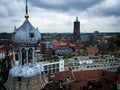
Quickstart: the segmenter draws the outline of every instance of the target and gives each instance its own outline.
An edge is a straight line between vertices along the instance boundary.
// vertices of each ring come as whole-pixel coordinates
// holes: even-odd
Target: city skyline
[[[64,0],[59,0],[61,1],[55,0],[50,1],[48,0],[28,0],[28,2],[29,10],[28,10],[30,18],[29,19],[32,25],[37,28],[38,26],[38,30],[42,33],[46,32],[53,33],[59,32],[57,33],[64,32],[73,32],[73,23],[75,20],[76,16],[78,16],[81,24],[80,30],[82,30],[79,32],[93,32],[97,30],[100,32],[119,32],[120,27],[119,22],[120,24],[120,16],[119,9],[120,1],[118,0]],[[22,1],[16,0],[12,1],[12,2],[8,0],[1,0],[0,3],[0,27],[0,32],[13,32],[14,30],[14,26],[16,26],[16,28],[20,27],[23,22],[26,19],[24,18],[25,12],[25,0],[20,0]]]

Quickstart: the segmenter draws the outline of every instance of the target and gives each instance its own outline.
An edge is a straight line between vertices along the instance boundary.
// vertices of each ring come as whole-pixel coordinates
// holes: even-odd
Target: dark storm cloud
[[[41,8],[54,10],[57,11],[68,11],[69,13],[69,10],[78,10],[83,11],[92,6],[96,4],[98,4],[104,0],[52,0],[54,1],[50,0],[52,1],[48,0],[30,0],[30,2],[33,6]]]
[[[101,11],[102,15],[107,16],[112,16],[110,15],[115,16],[120,16],[120,10],[119,12],[120,8],[120,2],[119,5],[118,5],[114,7],[109,8],[102,10]]]
[[[93,7],[89,8],[88,7],[87,13],[95,16],[106,16],[104,17],[113,16],[120,16],[120,10],[119,12],[120,8],[120,0],[105,0],[105,1]]]
[[[93,28],[100,28],[101,30],[101,31],[105,31],[106,29],[109,31],[116,30],[114,31],[119,31],[120,25],[119,26],[120,20],[120,0],[28,0],[29,11],[30,17],[32,16],[31,20],[34,25],[38,25],[41,28],[46,32],[50,31],[51,28],[51,33],[54,29],[60,31],[58,32],[64,32],[64,29],[61,31],[61,28],[57,28],[60,26],[63,28],[69,31],[71,30],[71,23],[73,19],[74,16],[79,16],[82,23],[81,25],[85,25],[84,26],[84,27],[82,26],[82,31],[86,30],[91,31],[95,29]],[[14,27],[10,26],[14,24],[20,26],[18,25],[22,22],[24,13],[25,13],[25,0],[0,0],[0,23],[1,23],[0,27],[1,31],[10,31],[14,29],[12,28]],[[43,21],[43,23],[36,23],[36,20],[40,22]],[[99,23],[102,24],[102,30],[100,25],[98,25]],[[68,26],[68,28],[66,29],[66,26]],[[56,20],[59,20],[57,23]],[[94,27],[90,27],[94,25]],[[51,27],[47,26],[50,25]],[[44,18],[41,18],[42,17]],[[61,19],[62,18],[64,19]]]
[[[41,8],[52,11],[56,11],[56,12],[58,11],[67,13],[71,14],[78,13],[86,12],[86,14],[94,16],[120,16],[119,8],[120,6],[120,0],[28,0],[28,4],[32,6],[29,7],[35,6],[33,7]],[[0,17],[11,17],[16,15],[21,12],[20,11],[24,10],[24,7],[21,6],[21,8],[16,7],[15,5],[18,5],[19,7],[19,3],[25,4],[25,0],[16,0],[13,2],[10,0],[0,0]],[[111,3],[111,1],[115,1],[117,3]],[[74,13],[70,13],[71,11],[75,11]]]
[[[99,16],[120,16],[120,11],[119,13],[120,5],[120,0],[58,0],[60,1],[56,0],[50,0],[52,1],[48,0],[30,0],[30,2],[29,0],[30,4],[34,6],[39,8],[43,8],[49,10],[59,11],[64,12],[70,12],[72,10],[76,11],[76,13],[80,12],[87,11],[88,14],[92,14],[94,16],[98,15]]]

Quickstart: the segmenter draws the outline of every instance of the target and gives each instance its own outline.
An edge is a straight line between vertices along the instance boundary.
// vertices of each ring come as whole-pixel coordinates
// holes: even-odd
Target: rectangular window
[[[56,67],[59,67],[59,64],[56,64]]]
[[[53,68],[55,68],[55,64],[53,64]]]
[[[17,77],[17,81],[21,82],[22,81],[22,77]]]

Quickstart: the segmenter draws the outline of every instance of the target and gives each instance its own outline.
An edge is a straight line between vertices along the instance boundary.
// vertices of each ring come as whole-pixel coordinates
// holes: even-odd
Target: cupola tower
[[[28,19],[29,19],[28,8],[27,4],[27,0],[26,1],[26,7],[25,20],[23,24],[18,28],[15,28],[15,29],[12,36],[13,41],[18,50],[18,58],[19,64],[12,67],[12,69],[10,71],[8,80],[9,84],[11,81],[11,83],[8,87],[10,88],[6,90],[39,90],[43,88],[45,87],[43,86],[45,86],[47,82],[45,77],[43,73],[44,69],[42,65],[38,64],[36,59],[35,52],[35,48],[40,41],[41,39],[41,35],[39,31],[32,26]]]

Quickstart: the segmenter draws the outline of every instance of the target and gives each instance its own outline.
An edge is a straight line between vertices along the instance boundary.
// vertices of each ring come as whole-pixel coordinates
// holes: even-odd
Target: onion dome
[[[32,46],[30,45],[34,46],[40,42],[41,38],[41,36],[38,30],[34,28],[31,24],[28,19],[26,19],[23,24],[22,26],[17,29],[15,29],[15,31],[13,33],[13,42],[18,46]]]
[[[33,46],[37,45],[40,41],[41,40],[41,36],[38,30],[34,28],[31,24],[28,19],[29,17],[27,4],[27,0],[26,1],[26,10],[25,17],[26,19],[22,25],[17,29],[15,27],[15,31],[13,33],[13,37],[12,35],[13,39],[13,42],[18,46]]]

